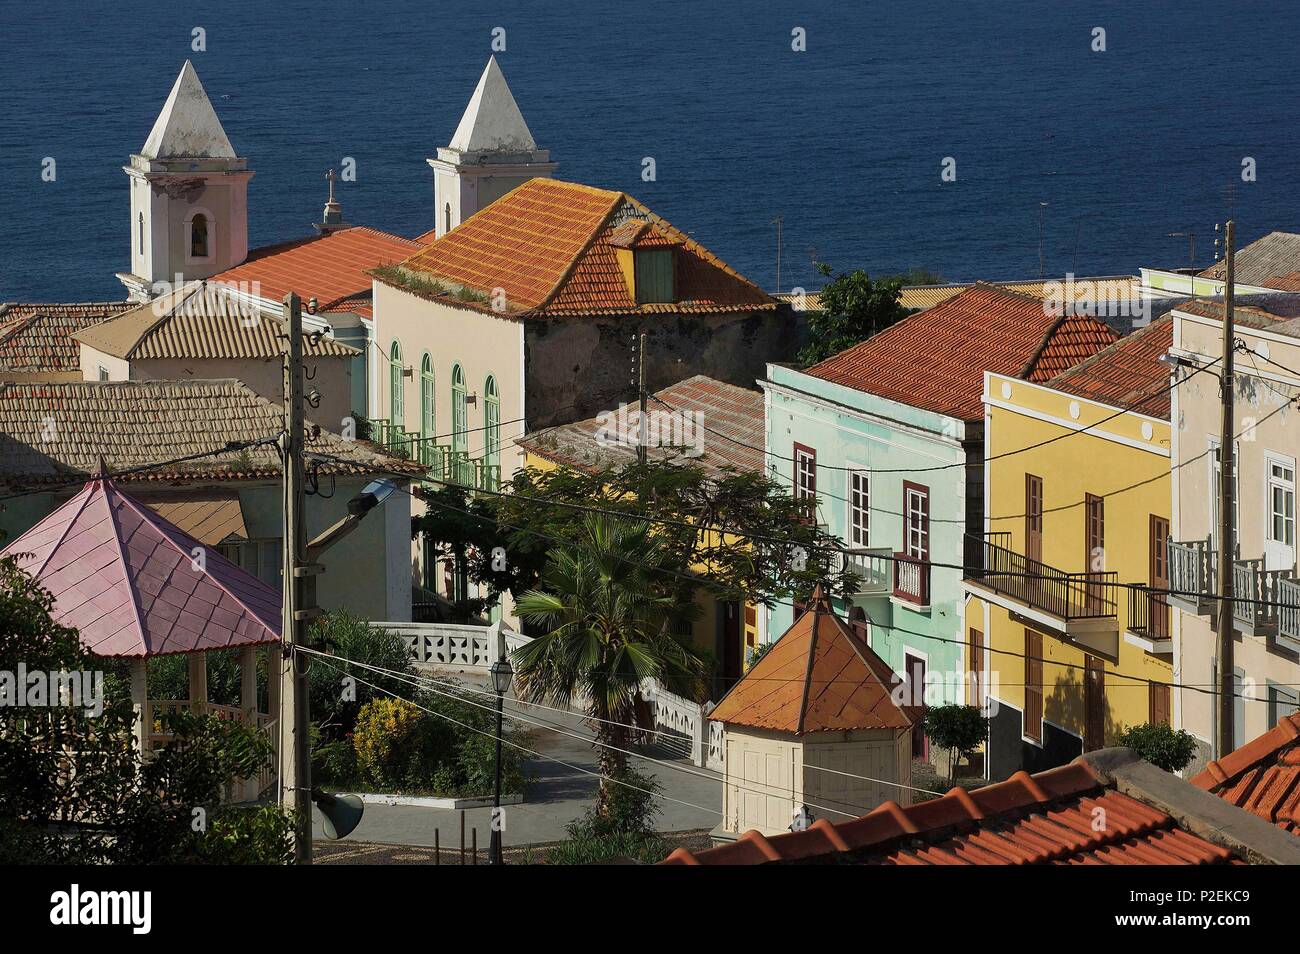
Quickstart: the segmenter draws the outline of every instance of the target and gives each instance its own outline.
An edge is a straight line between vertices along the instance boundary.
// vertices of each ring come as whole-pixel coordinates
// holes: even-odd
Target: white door
[[[1266,539],[1264,552],[1265,568],[1270,570],[1289,569],[1295,567],[1295,460],[1268,455],[1266,459],[1267,471],[1266,503],[1267,513]]]

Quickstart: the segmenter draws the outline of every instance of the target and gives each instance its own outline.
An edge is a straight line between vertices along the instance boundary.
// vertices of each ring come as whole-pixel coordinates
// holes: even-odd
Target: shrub
[[[1176,730],[1164,723],[1147,723],[1127,728],[1116,740],[1118,745],[1130,748],[1148,762],[1169,772],[1177,772],[1189,765],[1195,756],[1197,744],[1194,736],[1183,730]]]
[[[613,777],[622,784],[611,785],[607,797],[607,814],[600,814],[593,805],[583,816],[566,826],[569,840],[549,850],[547,855],[548,864],[582,864],[597,863],[619,857],[629,857],[647,863],[659,861],[668,853],[667,845],[652,828],[660,812],[657,796],[662,788],[657,780],[628,766]]]
[[[972,754],[989,735],[989,719],[983,715],[978,707],[956,704],[931,707],[925,713],[924,730],[933,745],[949,751],[949,779],[953,774],[955,765],[959,760]]]
[[[401,699],[382,698],[371,701],[362,707],[356,721],[353,741],[359,778],[365,783],[399,790],[409,783],[421,748],[425,740],[420,738],[424,714],[414,704]]]
[[[367,682],[398,695],[410,695],[410,685],[393,677],[328,660],[317,659],[312,662],[309,677],[311,713],[318,724],[322,741],[339,740],[353,732],[358,713],[365,704],[376,698],[388,698],[384,691],[373,689]],[[414,675],[409,651],[403,638],[393,631],[373,627],[366,621],[346,611],[336,611],[321,617],[311,628],[309,638],[311,645],[337,657],[409,675]],[[343,682],[346,675],[355,676],[355,700],[344,699]]]

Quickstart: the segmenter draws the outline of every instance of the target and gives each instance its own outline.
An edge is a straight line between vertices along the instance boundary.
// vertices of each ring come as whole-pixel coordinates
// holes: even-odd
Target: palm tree
[[[668,552],[647,523],[593,514],[586,519],[576,545],[556,548],[550,555],[538,587],[523,594],[516,603],[519,614],[547,630],[514,652],[521,698],[567,706],[575,699],[583,700],[595,723],[601,786],[596,808],[600,815],[607,811],[610,777],[621,778],[628,759],[622,751],[632,739],[642,681],[651,677],[668,690],[695,699],[702,685],[704,664],[672,634],[672,622],[695,614],[695,605],[674,582],[680,569],[670,565]]]

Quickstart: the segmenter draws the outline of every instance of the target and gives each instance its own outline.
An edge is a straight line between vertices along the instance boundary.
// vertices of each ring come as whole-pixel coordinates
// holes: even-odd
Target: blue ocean
[[[558,176],[631,193],[767,289],[777,287],[777,217],[782,220],[780,286],[817,286],[814,261],[877,273],[924,267],[950,280],[1031,278],[1046,273],[1132,273],[1142,265],[1185,266],[1194,232],[1198,265],[1213,261],[1213,224],[1233,215],[1243,242],[1274,229],[1300,230],[1300,9],[1295,2],[1184,1],[1178,3],[926,0],[745,4],[695,0],[582,3],[251,0],[149,3],[0,0],[0,300],[85,300],[123,297],[113,272],[127,267],[130,235],[125,161],[142,145],[184,59],[192,58],[235,148],[257,173],[249,189],[251,246],[308,235],[326,197],[325,170],[354,157],[357,180],[340,185],[347,220],[411,236],[433,225],[431,172],[424,160],[449,139],[502,28],[501,65],[538,144],[560,162]],[[41,180],[45,158],[55,159],[56,181]],[[656,181],[642,180],[644,158],[655,159]],[[195,27],[202,28],[206,50],[191,50]],[[800,28],[807,50],[791,49]],[[942,181],[946,158],[956,181]]]

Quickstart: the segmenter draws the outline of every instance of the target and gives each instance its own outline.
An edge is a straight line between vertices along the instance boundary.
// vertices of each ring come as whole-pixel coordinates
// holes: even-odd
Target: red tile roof
[[[32,303],[16,303],[0,304],[0,369],[27,374],[75,373],[80,377],[80,347],[73,334],[137,306],[134,302],[117,302],[40,304]]]
[[[626,194],[548,178],[536,178],[515,189],[405,261],[404,267],[486,296],[498,288],[504,290],[509,313],[533,315],[612,315],[642,313],[724,313],[776,308],[775,301],[708,251]],[[618,263],[616,242],[626,242],[633,231],[637,244],[679,245],[676,276],[677,302],[638,305],[630,295]],[[468,307],[490,308],[490,304],[461,301]]]
[[[1232,852],[1180,828],[1172,816],[1114,788],[1083,757],[1074,763],[1031,776],[1021,771],[1006,781],[971,791],[955,788],[941,798],[904,807],[889,801],[861,818],[835,824],[819,819],[807,830],[766,837],[753,830],[734,843],[694,853],[680,847],[665,860],[666,864],[852,863],[874,865],[1004,865],[1059,864],[1148,865],[1241,863]]]
[[[983,372],[1015,375],[1033,381],[1044,381],[1098,352],[1119,336],[1102,321],[1085,315],[1056,317],[1041,299],[980,283],[934,307],[907,317],[865,341],[808,369],[807,374],[909,405],[969,421],[982,418]]]
[[[277,300],[294,291],[306,301],[315,296],[321,312],[352,302],[336,310],[351,310],[371,288],[370,270],[382,265],[398,263],[420,248],[419,242],[364,227],[352,227],[252,250],[243,263],[213,277],[210,282],[258,284],[257,294],[264,299]],[[369,316],[369,304],[358,308]]]
[[[654,393],[649,403],[650,412],[699,414],[698,422],[690,425],[695,433],[687,433],[684,425],[680,436],[698,439],[704,453],[691,457],[672,442],[681,438],[676,434],[661,434],[659,445],[646,448],[649,458],[682,461],[719,476],[728,471],[760,473],[763,467],[764,415],[762,394],[698,374]],[[606,422],[600,417],[534,431],[514,441],[517,445],[542,458],[573,469],[592,474],[636,460],[636,444],[597,439]]]
[[[1283,717],[1273,729],[1217,761],[1211,761],[1204,771],[1191,780],[1193,784],[1288,831],[1300,835],[1300,714]]]
[[[102,657],[140,657],[279,642],[281,594],[209,548],[201,567],[192,558],[192,553],[206,548],[143,504],[119,490],[109,478],[97,478],[3,550],[10,555],[54,597],[52,616],[56,622],[78,630],[84,647]]]
[[[1134,410],[1149,416],[1168,420],[1170,413],[1169,369],[1158,360],[1172,345],[1173,321],[1171,315],[1165,315],[1113,344],[1083,362],[1048,381],[1050,387],[1117,407]]]
[[[746,727],[802,735],[813,732],[867,729],[911,729],[915,714],[904,710],[891,696],[900,681],[886,663],[834,613],[820,590],[814,594],[810,606],[720,701],[708,718],[733,727]]]

